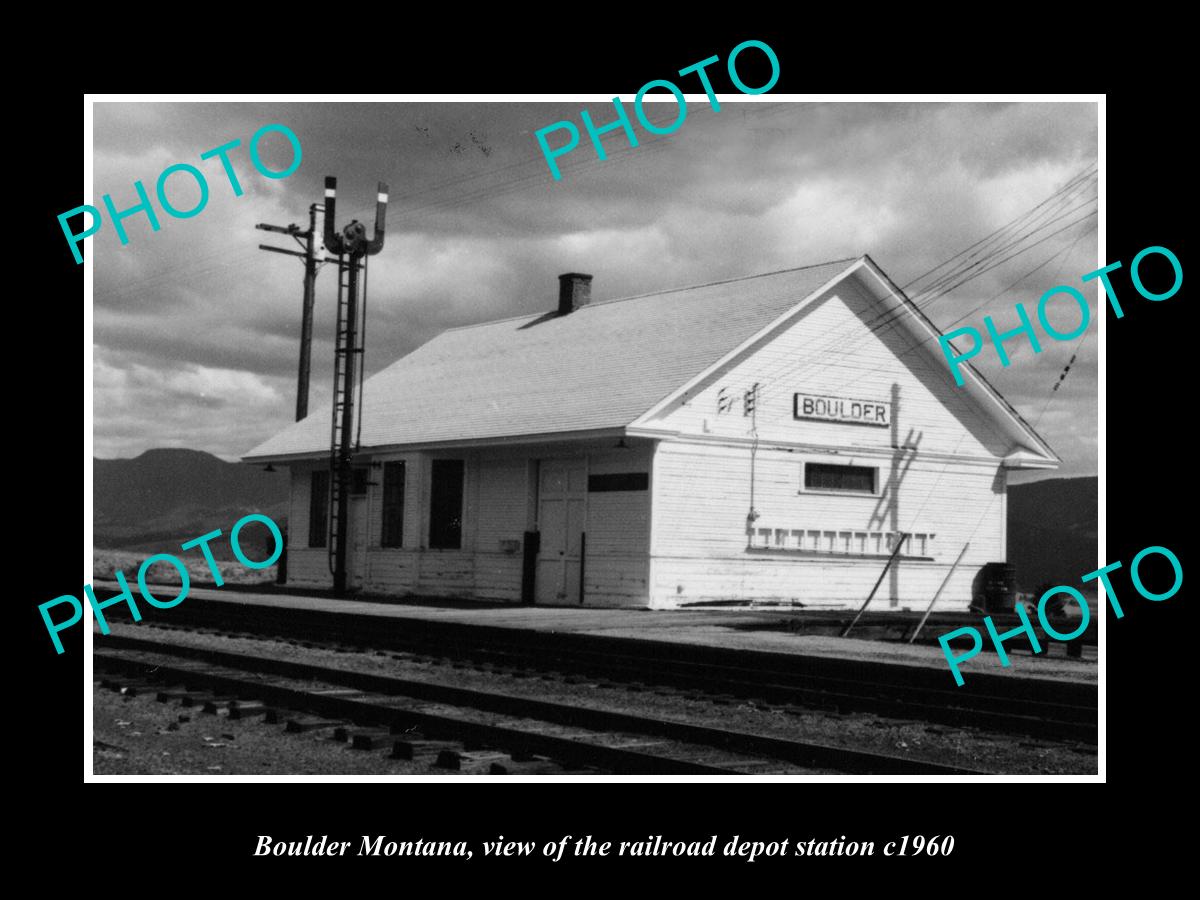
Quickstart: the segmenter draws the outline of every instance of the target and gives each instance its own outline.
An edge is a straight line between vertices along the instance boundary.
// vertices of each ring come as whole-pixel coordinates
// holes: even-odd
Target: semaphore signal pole
[[[362,346],[359,337],[358,309],[360,304],[359,275],[365,267],[367,257],[379,253],[384,243],[388,186],[380,181],[378,187],[374,235],[369,237],[365,225],[354,219],[339,232],[336,227],[336,178],[327,176],[325,182],[324,245],[329,252],[336,254],[339,266],[333,407],[330,450],[330,504],[328,553],[335,594],[341,596],[347,587],[348,500],[352,484],[351,456],[354,451],[355,381],[356,355],[362,355]]]

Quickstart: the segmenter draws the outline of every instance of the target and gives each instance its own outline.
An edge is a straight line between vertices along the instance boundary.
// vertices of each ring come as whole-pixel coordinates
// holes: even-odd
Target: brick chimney
[[[560,286],[558,312],[560,316],[568,314],[574,310],[590,303],[592,275],[576,273],[567,273],[559,276]]]

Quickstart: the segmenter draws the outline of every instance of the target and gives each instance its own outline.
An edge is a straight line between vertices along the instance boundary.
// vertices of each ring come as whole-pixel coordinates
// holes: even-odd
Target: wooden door
[[[540,536],[535,595],[536,603],[557,604],[581,602],[580,586],[582,535],[586,527],[586,465],[584,460],[543,460],[539,465],[538,524]]]

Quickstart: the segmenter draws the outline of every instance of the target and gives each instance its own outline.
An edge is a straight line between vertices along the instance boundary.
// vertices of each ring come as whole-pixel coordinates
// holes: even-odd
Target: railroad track
[[[544,774],[582,768],[622,774],[812,774],[821,772],[884,774],[976,775],[978,771],[898,756],[747,733],[651,717],[310,664],[110,634],[93,652],[96,667],[111,685],[193,704],[203,703],[234,718],[244,714],[273,716],[295,731],[323,729],[361,749],[388,747],[400,758],[430,757],[453,769]]]
[[[224,633],[287,639],[324,646],[341,643],[358,648],[397,650],[429,656],[518,669],[573,673],[591,678],[664,686],[763,701],[781,707],[801,706],[823,711],[867,713],[952,726],[1096,744],[1098,723],[1096,685],[972,672],[964,687],[956,687],[944,669],[768,652],[749,653],[702,646],[517,629],[257,606],[248,604],[200,601],[190,607],[180,606],[153,621],[162,627],[190,629],[209,628]]]

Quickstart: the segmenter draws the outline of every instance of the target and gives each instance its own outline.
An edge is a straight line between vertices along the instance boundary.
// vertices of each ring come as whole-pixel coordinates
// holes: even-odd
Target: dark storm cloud
[[[339,220],[372,219],[376,181],[388,181],[391,191],[386,250],[370,261],[369,374],[449,327],[552,307],[558,272],[592,271],[599,300],[868,253],[902,286],[1030,208],[1095,161],[1096,116],[1093,104],[890,104],[736,103],[730,98],[717,113],[703,99],[689,103],[686,122],[671,136],[655,138],[639,130],[640,146],[631,149],[619,132],[603,138],[610,159],[599,161],[584,131],[579,148],[559,160],[564,177],[552,180],[533,132],[588,108],[598,124],[613,120],[607,103],[198,103],[96,104],[94,197],[110,191],[119,207],[135,203],[132,182],[140,178],[152,194],[157,173],[176,161],[194,164],[208,176],[210,204],[193,219],[163,218],[157,233],[140,217],[129,218],[130,245],[121,248],[109,226],[89,241],[95,250],[96,451],[99,456],[133,455],[150,446],[191,446],[234,457],[289,422],[299,333],[300,261],[257,250],[258,243],[289,246],[288,239],[255,230],[256,222],[307,224],[307,205],[320,199],[326,173],[339,176]],[[975,360],[987,377],[1041,430],[1066,461],[1063,475],[1096,471],[1096,343],[1093,335],[1044,414],[1040,412],[1075,344],[1048,342],[1040,355],[1019,348],[1004,369],[989,350]],[[963,286],[927,307],[934,323],[981,326],[987,313],[1001,321],[1019,300],[1032,309],[1042,292],[1096,268],[1094,217]],[[285,123],[303,142],[303,164],[287,179],[268,180],[253,170],[246,150],[252,134],[265,123]],[[327,268],[319,277],[312,397],[324,400],[331,372],[334,273]],[[243,142],[230,156],[246,194],[235,198],[217,160],[200,162],[200,153],[234,139]],[[265,163],[281,169],[291,161],[287,141],[275,133],[261,144]],[[181,207],[196,199],[180,176],[169,184]],[[651,108],[654,121],[669,121],[674,102]]]

